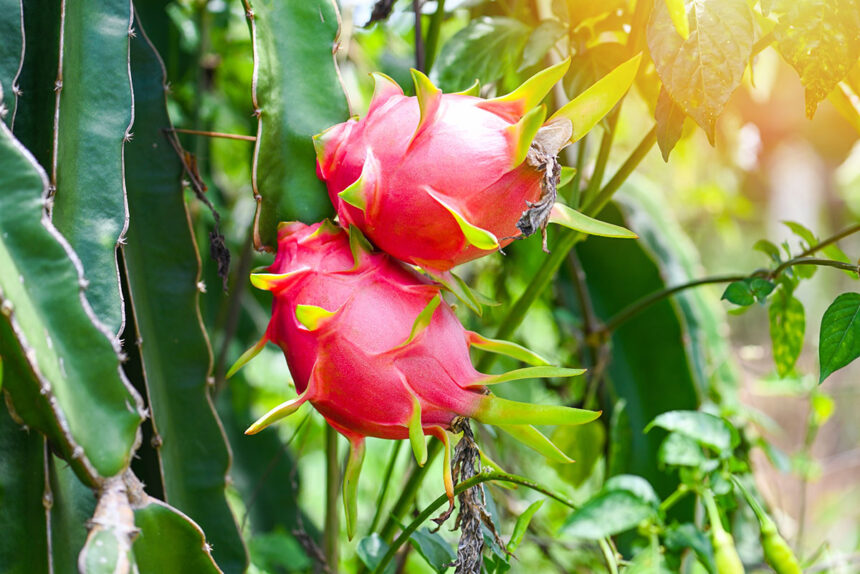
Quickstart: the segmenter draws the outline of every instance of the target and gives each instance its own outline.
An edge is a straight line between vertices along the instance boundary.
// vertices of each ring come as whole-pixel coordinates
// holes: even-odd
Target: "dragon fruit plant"
[[[492,424],[545,455],[561,462],[571,461],[531,424],[577,425],[594,420],[600,413],[561,406],[521,403],[496,397],[487,389],[491,384],[528,378],[579,375],[583,370],[552,367],[544,358],[514,343],[489,339],[464,329],[442,296],[440,286],[385,253],[372,251],[366,239],[353,226],[349,233],[328,221],[312,225],[295,222],[280,225],[276,260],[265,272],[252,274],[251,283],[274,294],[272,318],[263,339],[240,358],[228,376],[256,355],[269,340],[283,349],[298,395],[266,413],[245,432],[250,435],[295,412],[304,402],[310,402],[327,422],[350,441],[351,448],[342,489],[350,538],[356,526],[356,486],[365,451],[365,437],[410,440],[417,461],[423,465],[427,457],[426,436],[438,437],[445,445],[444,487],[453,504],[449,430],[457,419],[464,417]],[[469,347],[505,354],[534,365],[500,375],[486,375],[475,370],[470,361]]]
[[[381,73],[373,74],[375,87],[367,116],[333,126],[315,137],[318,176],[324,180],[342,226],[355,225],[384,252],[432,272],[441,272],[499,249],[516,239],[541,230],[546,251],[546,224],[551,221],[586,231],[580,224],[596,222],[556,201],[561,167],[555,156],[565,145],[582,137],[613,107],[629,88],[639,64],[639,55],[625,63],[547,119],[542,100],[568,69],[569,59],[536,74],[511,93],[490,100],[478,97],[478,84],[461,93],[443,94],[422,72],[412,70],[416,96],[408,98],[394,81]],[[633,236],[625,230],[604,224],[598,234],[619,237]]]

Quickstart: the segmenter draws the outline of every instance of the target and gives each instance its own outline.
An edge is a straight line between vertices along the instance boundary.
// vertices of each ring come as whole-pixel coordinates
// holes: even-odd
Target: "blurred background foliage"
[[[534,402],[580,404],[603,409],[605,416],[588,426],[557,429],[552,438],[578,462],[559,466],[484,427],[476,429],[479,442],[502,468],[533,478],[579,505],[598,500],[611,476],[631,474],[646,478],[661,501],[673,496],[681,484],[695,482],[715,453],[694,445],[696,464],[679,464],[664,442],[672,425],[644,431],[657,414],[675,410],[699,410],[725,418],[740,432],[725,464],[750,465],[755,481],[749,483],[810,571],[856,572],[860,563],[860,367],[851,364],[818,387],[818,325],[836,295],[856,288],[856,278],[832,269],[792,276],[793,294],[805,308],[806,328],[789,333],[804,342],[796,364],[774,363],[769,310],[762,305],[737,306],[721,299],[725,285],[706,285],[663,299],[609,333],[600,326],[648,294],[702,277],[749,274],[774,263],[753,245],[762,238],[797,253],[815,243],[784,221],[797,222],[821,239],[857,223],[860,217],[859,68],[841,100],[822,100],[812,118],[807,117],[804,88],[794,68],[776,51],[766,15],[772,3],[763,0],[755,6],[755,54],[715,125],[713,141],[690,120],[674,125],[677,141],[667,163],[654,145],[599,217],[637,231],[638,242],[591,238],[577,245],[511,336],[561,365],[589,367],[590,376],[544,383],[509,383],[498,388],[499,395]],[[214,397],[233,455],[227,496],[248,549],[251,573],[312,572],[321,558],[326,508],[325,422],[308,408],[256,437],[245,437],[241,431],[287,395],[290,375],[280,351],[272,345],[229,382],[223,377],[230,364],[264,332],[269,316],[270,294],[249,288],[248,273],[272,260],[252,248],[255,203],[250,181],[254,142],[179,133],[184,148],[192,154],[233,260],[225,291],[215,262],[203,248],[201,311],[214,351]],[[444,91],[463,90],[479,77],[484,97],[505,93],[550,62],[571,53],[574,61],[555,102],[571,99],[625,59],[623,46],[631,32],[634,2],[626,0],[478,0],[394,1],[386,19],[368,25],[374,1],[340,0],[342,25],[336,57],[353,113],[364,114],[372,92],[371,72],[383,71],[411,93],[410,67],[420,64]],[[168,71],[170,116],[176,128],[252,136],[258,127],[250,94],[254,62],[245,5],[236,0],[148,0],[135,6]],[[564,154],[564,163],[581,169],[562,194],[575,205],[579,187],[615,174],[653,126],[660,92],[654,65],[647,61],[616,119],[609,118]],[[359,498],[359,535],[352,542],[340,535],[341,571],[358,573],[380,557],[383,540],[373,537],[416,472],[408,448],[370,438]],[[660,535],[666,558],[654,553],[656,533],[632,525],[615,541],[633,571],[714,572],[713,549],[701,533],[706,509],[689,496],[667,506],[667,530]],[[603,572],[607,565],[597,543],[568,533],[579,528],[567,506],[547,498],[510,563],[512,572]],[[547,259],[536,236],[458,269],[473,289],[498,303],[479,317],[462,307],[456,310],[467,328],[492,335]],[[731,487],[713,487],[730,519],[738,554],[751,571],[766,571],[755,515]],[[505,536],[540,493],[487,486],[491,511]],[[398,559],[399,572],[442,572],[446,554],[428,534]],[[441,460],[436,457],[400,519],[404,524],[441,494]],[[217,221],[188,187],[186,196],[198,244],[205,247]],[[600,174],[594,172],[605,131],[612,130],[614,143]],[[145,444],[132,469],[144,479],[152,459]],[[839,244],[856,263],[860,239],[850,235]],[[496,371],[517,366],[475,355],[477,363]],[[416,55],[415,6],[420,6],[421,51]],[[439,534],[453,546],[456,535],[443,528]],[[560,232],[550,229],[550,250]]]
[[[699,277],[750,272],[769,264],[765,255],[751,248],[759,237],[800,250],[800,240],[782,221],[796,221],[825,238],[860,218],[860,154],[857,127],[826,100],[811,120],[805,116],[804,90],[794,71],[773,48],[757,53],[717,123],[713,148],[702,130],[688,120],[667,164],[653,148],[601,217],[631,226],[642,237],[638,243],[592,238],[581,244],[517,329],[513,338],[565,365],[601,365],[603,376],[588,389],[584,378],[546,385],[510,384],[499,393],[522,400],[578,402],[591,392],[606,411],[600,422],[557,431],[553,438],[579,462],[560,467],[482,428],[479,437],[503,468],[522,471],[583,504],[613,475],[630,472],[647,478],[663,499],[678,485],[677,474],[658,461],[657,451],[665,435],[641,431],[654,416],[668,410],[701,408],[726,417],[743,430],[758,488],[785,536],[826,571],[852,572],[860,546],[860,422],[854,414],[860,409],[856,365],[836,374],[819,390],[816,379],[818,320],[835,295],[853,287],[852,279],[838,272],[819,271],[795,292],[807,315],[804,350],[789,375],[778,377],[772,357],[767,309],[756,304],[739,312],[720,298],[723,286],[703,286],[656,305],[614,333],[610,346],[595,350],[584,337],[583,288],[596,319],[605,320],[646,294]],[[230,499],[249,546],[252,572],[304,571],[313,563],[308,554],[324,522],[324,424],[320,416],[306,412],[251,440],[240,435],[245,425],[283,399],[289,375],[280,352],[272,347],[226,385],[223,370],[264,331],[268,316],[267,294],[248,289],[247,271],[270,260],[249,248],[254,206],[250,185],[251,142],[181,135],[186,149],[193,152],[234,257],[228,292],[222,292],[214,263],[204,256],[204,316],[216,349],[218,404],[234,453]],[[506,92],[545,64],[554,45],[566,37],[577,54],[564,86],[570,98],[621,61],[618,48],[631,19],[628,1],[451,0],[422,3],[425,48],[428,34],[437,34],[438,55],[425,63],[438,86],[447,91],[464,89],[479,77],[487,96]],[[166,60],[172,90],[169,110],[177,127],[253,136],[256,124],[248,92],[252,72],[251,47],[243,6],[238,2],[162,2],[170,21],[150,34]],[[380,70],[411,91],[409,68],[416,65],[413,3],[397,0],[388,19],[368,26],[373,1],[344,0],[338,61],[354,113],[363,114],[372,92],[371,72]],[[545,258],[535,237],[512,245],[505,253],[469,263],[460,272],[476,290],[501,304],[478,317],[464,309],[457,310],[468,328],[491,333]],[[556,536],[570,511],[549,500],[533,522],[512,566],[514,571],[600,571],[605,566],[593,546]],[[640,86],[624,101],[606,173],[613,173],[652,125],[656,99],[653,64],[640,71]],[[363,531],[380,505],[378,494],[394,452],[390,505],[413,465],[407,450],[371,438],[359,497]],[[489,487],[501,523],[506,526],[538,495]],[[751,512],[737,513],[736,543],[746,564],[763,564],[757,537],[737,536],[756,529]],[[583,141],[582,181],[588,181],[605,123]],[[191,200],[199,242],[204,245],[214,222],[208,210]],[[439,494],[441,486],[432,478],[422,484],[413,507],[422,508]],[[348,544],[342,536],[342,568],[355,571],[360,537]],[[406,572],[434,571],[414,551],[405,558]],[[848,254],[860,253],[860,241],[851,236],[841,244]],[[692,518],[693,505],[677,507],[678,518]],[[565,163],[576,165],[576,147]],[[428,475],[440,473],[436,459]],[[143,10],[161,11],[154,1]]]

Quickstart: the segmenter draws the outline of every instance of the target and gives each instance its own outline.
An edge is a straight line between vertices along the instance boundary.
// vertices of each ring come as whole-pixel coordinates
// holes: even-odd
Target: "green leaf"
[[[437,533],[429,531],[427,528],[421,528],[412,533],[409,540],[412,545],[434,570],[439,573],[445,573],[448,569],[447,565],[456,560],[456,554],[448,543]]]
[[[664,87],[661,87],[657,101],[655,111],[655,118],[657,126],[657,142],[663,158],[668,163],[669,155],[682,136],[686,115],[681,107],[676,104]]]
[[[705,130],[709,140],[713,145],[715,137],[715,123],[732,93],[740,84],[751,53],[754,37],[753,17],[746,0],[694,0],[689,8],[690,34],[686,41],[678,34],[665,1],[655,2],[647,30],[648,45],[659,76],[672,99]]]
[[[759,240],[753,245],[753,249],[760,251],[765,254],[775,263],[782,263],[781,254],[778,247],[773,242],[763,239]]]
[[[791,231],[805,242],[805,249],[818,243],[817,239],[812,231],[800,223],[793,221],[783,221],[782,223],[788,227]]]
[[[328,0],[309,0],[298,2],[287,2],[271,0],[254,0],[249,2],[254,16],[249,20],[254,44],[255,76],[253,100],[259,114],[254,162],[256,169],[253,183],[263,199],[258,205],[259,227],[256,231],[262,244],[274,246],[276,241],[276,227],[279,222],[297,220],[310,224],[331,215],[333,211],[325,186],[316,176],[314,147],[311,137],[332,125],[346,120],[350,114],[334,63],[332,49],[339,33],[335,3]]]
[[[507,73],[516,69],[522,52],[532,32],[531,28],[516,19],[503,17],[482,17],[471,21],[466,27],[459,31],[444,44],[433,71],[436,84],[445,92],[454,92],[467,88],[477,79],[484,85],[496,82]]]
[[[363,563],[369,571],[375,571],[377,567],[388,550],[389,546],[378,533],[374,533],[360,540],[356,548],[356,552]],[[394,574],[396,565],[390,561],[384,571],[384,574]]]
[[[135,525],[141,530],[133,545],[133,551],[140,574],[163,574],[169,572],[181,572],[185,574],[221,574],[210,553],[210,546],[202,530],[187,516],[162,501],[144,495],[146,499],[134,509]]]
[[[16,88],[15,84],[24,56],[23,3],[19,0],[0,0],[0,38],[4,38],[0,45],[0,94],[5,93],[5,97],[1,98],[6,102],[5,108],[0,108],[0,118],[11,128],[14,120],[17,102]]]
[[[2,296],[0,319],[0,341],[7,377],[4,385],[19,415],[28,425],[45,433],[82,479],[92,485],[98,476],[107,477],[120,472],[130,462],[130,450],[135,443],[141,418],[139,397],[131,389],[122,371],[112,335],[95,324],[92,310],[81,297],[82,278],[78,259],[58,232],[43,215],[43,207],[48,188],[47,178],[33,158],[12,135],[4,124],[0,124],[0,236],[0,292]]]
[[[538,65],[555,45],[560,40],[567,35],[567,27],[560,21],[553,19],[547,19],[541,21],[536,28],[533,29],[524,47],[521,63],[518,72],[537,65]]]
[[[697,441],[685,435],[677,433],[670,433],[661,445],[658,454],[658,458],[662,464],[673,466],[684,466],[697,468],[705,464],[708,460],[705,455],[702,448]]]
[[[697,525],[690,523],[686,523],[670,527],[667,531],[664,539],[666,548],[674,552],[682,552],[688,549],[692,549],[695,553],[700,563],[703,564],[709,574],[717,574],[716,567],[714,561],[713,548],[709,538]]]
[[[806,114],[811,118],[815,113],[818,103],[825,98],[848,73],[860,57],[860,5],[854,0],[808,0],[801,2],[790,0],[779,0],[772,9],[779,14],[779,21],[773,32],[780,52],[787,62],[794,67],[806,89]]]
[[[43,500],[45,486],[44,461],[47,452],[44,437],[36,432],[28,432],[13,420],[5,405],[0,404],[0,494],[0,533],[0,563],[8,574],[40,574],[48,572],[48,541],[46,527],[46,516]]]
[[[772,299],[769,309],[770,332],[773,349],[774,360],[779,376],[783,377],[791,373],[803,347],[805,328],[805,315],[804,308],[801,302],[783,289],[780,289]]]
[[[606,237],[621,238],[637,238],[636,234],[626,228],[592,218],[561,203],[556,203],[553,208],[550,217],[550,222],[587,234]]]
[[[613,490],[602,492],[591,499],[569,517],[561,529],[565,535],[591,540],[597,540],[604,537],[614,535],[636,527],[641,523],[656,518],[656,511],[652,504],[633,493],[627,490]]]
[[[606,116],[625,95],[636,77],[641,59],[641,54],[637,54],[598,80],[591,86],[559,109],[551,116],[550,121],[560,117],[568,118],[573,123],[573,132],[569,141],[575,142],[582,138],[602,119]]]
[[[762,278],[754,277],[730,283],[724,291],[722,298],[734,304],[745,307],[751,305],[755,302],[764,303],[769,295],[775,288],[775,284]]]
[[[820,371],[819,382],[823,382],[830,374],[854,361],[860,354],[860,293],[843,293],[836,298],[823,315],[820,329],[819,346],[819,355]]]
[[[551,438],[561,451],[574,460],[572,464],[557,462],[550,463],[560,477],[575,487],[581,487],[592,473],[595,466],[602,456],[606,440],[606,433],[601,421],[594,422],[579,426],[564,426],[558,427],[553,431]]]
[[[214,555],[225,572],[240,572],[246,569],[246,552],[225,496],[226,477],[231,460],[225,436],[211,402],[209,386],[211,353],[199,310],[200,263],[182,193],[182,167],[162,128],[170,126],[165,97],[166,76],[158,57],[138,21],[138,35],[132,40],[131,55],[137,127],[134,140],[126,145],[126,171],[129,209],[133,222],[123,252],[131,304],[140,345],[139,350],[155,432],[161,440],[158,452],[166,502],[189,516],[205,530],[214,547]]]
[[[634,475],[628,475],[624,474],[611,477],[605,483],[603,487],[603,491],[627,491],[656,507],[659,503],[659,499],[648,481],[641,477]]]
[[[524,538],[531,520],[537,511],[542,507],[545,500],[541,499],[532,503],[517,519],[507,547],[507,552],[514,553]]]
[[[56,167],[52,220],[80,257],[88,284],[85,294],[99,320],[116,336],[122,331],[124,320],[117,266],[116,249],[127,228],[128,217],[123,179],[123,143],[130,134],[133,104],[129,68],[129,31],[131,24],[131,4],[126,0],[106,0],[99,2],[71,2],[66,4],[63,27],[62,79],[58,105]]]
[[[737,436],[727,422],[721,418],[711,414],[697,411],[671,411],[662,414],[655,418],[646,428],[646,433],[655,426],[673,432],[677,432],[690,438],[702,445],[710,448],[720,454],[729,454],[731,450],[738,442]]]

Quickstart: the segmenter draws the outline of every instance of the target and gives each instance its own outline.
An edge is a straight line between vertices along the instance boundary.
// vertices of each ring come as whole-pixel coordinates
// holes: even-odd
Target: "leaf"
[[[437,533],[429,531],[427,528],[421,528],[412,533],[409,540],[412,545],[434,570],[440,573],[445,573],[448,569],[448,565],[456,560],[456,554],[448,543]]]
[[[677,433],[670,433],[661,445],[658,454],[658,458],[662,464],[673,466],[684,466],[697,468],[705,464],[708,460],[698,442],[691,438],[685,435]]]
[[[694,440],[700,444],[708,447],[720,454],[729,454],[732,448],[737,445],[738,437],[728,423],[721,418],[711,414],[697,411],[671,411],[662,414],[655,418],[646,428],[646,433],[655,426],[673,432],[677,432]]]
[[[32,157],[11,134],[5,124],[0,124],[0,239],[0,292],[2,296],[0,319],[0,341],[6,374],[4,385],[18,414],[28,425],[45,433],[74,468],[82,480],[94,486],[97,477],[113,476],[127,466],[130,460],[130,451],[137,438],[141,418],[139,397],[131,389],[122,371],[112,336],[93,322],[92,310],[81,295],[82,278],[78,258],[42,212],[48,186],[46,176]]]
[[[809,0],[802,2],[782,0],[775,3],[774,12],[779,13],[779,21],[773,32],[780,52],[787,62],[794,67],[806,89],[806,113],[809,118],[813,117],[819,102],[825,98],[848,73],[860,57],[860,4],[855,0]]]
[[[635,475],[625,475],[615,475],[606,481],[603,487],[603,491],[626,491],[631,493],[655,507],[659,504],[659,500],[650,483],[643,478]]]
[[[522,52],[532,32],[531,28],[515,19],[503,17],[482,17],[472,21],[452,37],[443,45],[434,69],[433,77],[437,85],[445,92],[454,92],[467,88],[477,79],[484,85],[498,81],[508,72],[516,69]]]
[[[190,518],[162,501],[144,495],[143,503],[134,509],[135,525],[140,529],[140,533],[135,540],[133,546],[134,555],[140,574],[163,574],[169,572],[181,572],[185,574],[221,574],[210,553],[210,545],[207,541],[203,532]]]
[[[788,227],[791,231],[805,242],[804,248],[807,248],[818,243],[817,239],[812,231],[800,223],[793,221],[783,221],[782,223]]]
[[[556,428],[551,435],[551,441],[557,445],[559,449],[575,461],[573,464],[557,462],[550,463],[562,479],[575,487],[581,487],[592,473],[595,466],[603,454],[603,450],[606,442],[606,434],[603,425],[599,420],[580,426],[561,426]]]
[[[567,519],[562,528],[562,532],[567,535],[590,540],[597,540],[606,536],[614,535],[636,527],[641,523],[656,517],[656,512],[651,503],[639,497],[627,490],[613,490],[601,492],[578,509]]]
[[[665,1],[655,2],[647,30],[648,45],[659,76],[672,99],[705,130],[712,145],[715,138],[715,123],[732,93],[740,84],[751,53],[754,37],[753,17],[746,0],[692,0],[689,7],[690,34],[686,41],[679,35],[671,18]]]
[[[549,221],[551,222],[586,234],[617,238],[637,238],[636,234],[629,230],[619,226],[596,219],[592,218],[561,203],[556,203],[551,212]]]
[[[791,373],[803,347],[805,328],[805,314],[803,304],[784,289],[780,289],[772,299],[769,309],[770,332],[773,349],[774,360],[779,376],[783,377]]]
[[[684,40],[688,40],[690,34],[688,18],[686,13],[685,0],[664,0],[673,23],[677,32]]]
[[[254,159],[253,184],[262,197],[257,209],[259,222],[255,230],[260,244],[275,246],[277,223],[298,220],[310,224],[331,215],[333,211],[325,185],[316,177],[315,156],[312,136],[348,118],[349,110],[336,70],[332,50],[339,33],[335,3],[328,0],[307,0],[299,2],[288,2],[269,0],[246,0],[254,17],[249,20],[254,48],[254,68],[253,103],[259,114]]]
[[[709,537],[698,527],[695,524],[689,523],[672,526],[668,529],[665,536],[665,540],[666,548],[674,552],[682,552],[687,549],[692,549],[695,553],[700,563],[703,564],[709,574],[717,574],[716,567],[714,561],[713,548]]]
[[[661,87],[655,110],[655,118],[657,126],[657,142],[663,158],[668,163],[669,155],[682,136],[684,123],[686,116],[684,112],[672,99],[664,87]]]
[[[155,435],[159,440],[158,452],[166,502],[189,516],[205,530],[214,547],[214,556],[226,572],[240,572],[246,569],[246,552],[225,496],[226,477],[231,461],[225,435],[214,411],[209,389],[211,353],[199,310],[200,263],[182,193],[182,167],[162,128],[170,126],[165,97],[166,74],[139,21],[135,22],[139,34],[132,40],[131,57],[137,126],[134,140],[126,145],[126,170],[129,210],[133,221],[123,253],[130,300],[140,345],[139,350]],[[205,476],[207,480],[196,480],[194,476]]]
[[[819,383],[823,382],[830,374],[847,365],[860,356],[860,293],[843,293],[836,298],[823,315],[820,329],[819,346],[819,356],[820,370]]]
[[[763,239],[759,240],[753,245],[753,249],[760,251],[765,254],[775,263],[782,263],[781,255],[778,247],[773,242]]]
[[[514,553],[524,538],[531,520],[538,510],[542,507],[545,500],[541,499],[532,503],[517,519],[511,536],[507,546],[508,553]]]
[[[57,113],[56,173],[52,181],[56,188],[51,215],[54,223],[80,257],[88,284],[85,294],[99,320],[116,336],[122,331],[124,320],[117,266],[116,249],[127,228],[128,217],[123,177],[123,144],[131,130],[133,104],[129,68],[129,31],[131,24],[131,4],[126,0],[106,0],[101,2],[69,2],[65,4],[63,26],[62,78]]]
[[[5,572],[17,574],[40,574],[48,571],[48,541],[46,527],[46,514],[43,502],[45,483],[44,469],[45,441],[41,434],[26,430],[14,421],[5,406],[0,403],[0,494],[0,533],[0,560]]]
[[[575,142],[583,137],[604,117],[609,113],[628,91],[634,80],[638,71],[642,54],[638,54],[615,68],[569,102],[556,111],[550,118],[550,122],[559,117],[565,117],[573,123],[573,132],[569,141]]]
[[[567,35],[567,27],[560,21],[553,19],[547,19],[541,21],[536,28],[533,29],[524,47],[522,61],[519,67],[518,71],[522,71],[531,67],[538,65],[555,45],[560,40]]]
[[[755,302],[764,303],[769,295],[775,288],[775,283],[756,277],[733,282],[728,285],[723,294],[722,299],[739,306],[747,306],[751,305]]]
[[[372,533],[371,535],[360,540],[355,551],[368,570],[375,572],[377,567],[388,550],[389,546],[378,533]],[[394,574],[396,565],[393,562],[389,562],[383,574]]]
[[[4,38],[0,45],[0,95],[3,95],[2,100],[6,102],[5,108],[0,108],[0,118],[11,128],[14,120],[17,102],[16,81],[24,56],[23,3],[19,0],[0,0],[0,38]]]

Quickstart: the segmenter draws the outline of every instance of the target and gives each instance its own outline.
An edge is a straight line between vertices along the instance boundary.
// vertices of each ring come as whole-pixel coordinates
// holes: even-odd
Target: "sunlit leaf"
[[[661,87],[655,110],[655,117],[657,125],[657,142],[662,154],[664,161],[668,162],[670,153],[682,136],[684,122],[686,115],[681,107],[676,104],[664,87]]]
[[[806,89],[806,111],[808,118],[813,116],[819,102],[825,98],[848,73],[860,57],[860,4],[855,0],[780,0],[774,3],[773,9],[779,16],[779,22],[774,31],[780,53],[794,67]]]
[[[773,348],[774,361],[779,375],[784,377],[791,372],[803,347],[805,328],[805,312],[802,303],[784,289],[780,289],[772,299],[769,309],[770,332]]]
[[[753,17],[746,0],[695,0],[690,7],[690,36],[685,40],[679,35],[664,1],[655,2],[647,32],[648,45],[659,76],[672,99],[705,130],[710,142],[714,143],[716,121],[733,91],[740,85],[752,48],[754,37]]]

